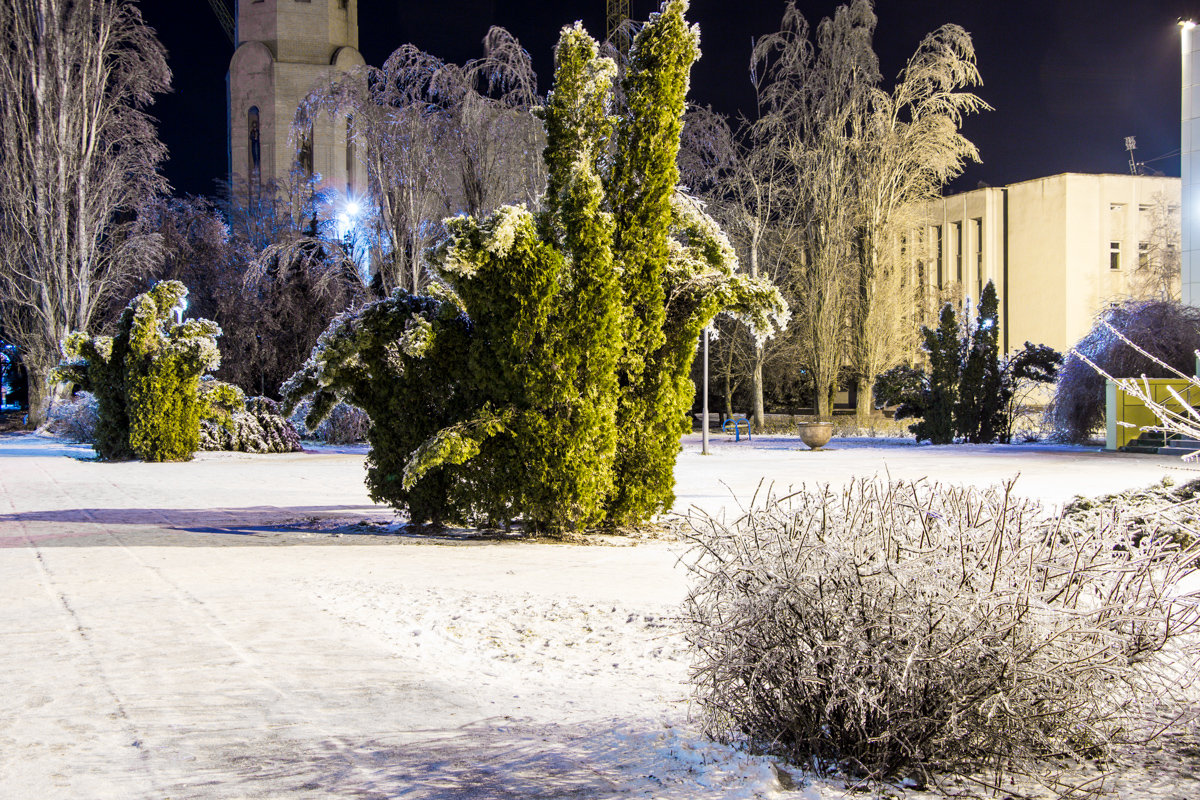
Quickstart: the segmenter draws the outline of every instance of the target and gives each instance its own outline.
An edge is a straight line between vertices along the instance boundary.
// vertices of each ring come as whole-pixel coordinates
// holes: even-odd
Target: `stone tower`
[[[352,145],[347,144],[347,119],[323,115],[314,121],[308,134],[291,140],[291,126],[298,106],[311,89],[329,79],[334,72],[365,64],[358,48],[357,0],[237,0],[236,48],[228,72],[229,172],[235,189],[286,179],[296,164],[308,173],[321,175],[321,186],[350,194],[363,190],[366,175]]]

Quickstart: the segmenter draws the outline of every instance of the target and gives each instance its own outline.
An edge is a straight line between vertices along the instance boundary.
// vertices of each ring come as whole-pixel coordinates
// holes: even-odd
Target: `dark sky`
[[[1200,0],[877,0],[876,48],[886,77],[894,77],[925,34],[950,21],[972,33],[984,84],[976,92],[996,109],[971,118],[963,130],[981,151],[983,163],[970,165],[951,190],[972,189],[981,181],[997,185],[1064,172],[1127,172],[1124,136],[1137,136],[1137,158],[1167,175],[1179,176],[1180,52],[1177,18],[1200,13]],[[176,193],[208,194],[225,171],[225,77],[232,48],[204,0],[141,0],[143,13],[165,44],[174,75],[173,90],[153,107],[171,156],[164,169]],[[360,48],[368,64],[380,65],[394,48],[408,41],[446,60],[461,61],[480,55],[480,43],[489,26],[498,24],[512,31],[532,55],[544,89],[550,80],[552,49],[561,27],[579,18],[594,35],[603,35],[605,0],[434,0],[360,0]],[[693,70],[691,99],[731,113],[752,103],[747,68],[752,38],[777,30],[784,3],[780,0],[692,0],[690,19],[700,25],[703,57]],[[837,3],[802,0],[799,4],[811,24],[832,13]],[[656,0],[631,0],[631,16],[643,19],[658,6]]]

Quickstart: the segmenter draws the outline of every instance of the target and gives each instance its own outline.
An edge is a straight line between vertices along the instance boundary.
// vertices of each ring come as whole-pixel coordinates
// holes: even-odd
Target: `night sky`
[[[970,165],[950,191],[973,189],[982,181],[994,186],[1068,171],[1121,173],[1129,171],[1123,137],[1137,136],[1137,159],[1168,176],[1179,176],[1180,52],[1177,18],[1200,15],[1200,0],[877,0],[876,48],[885,77],[894,77],[925,34],[950,21],[972,33],[984,84],[975,91],[996,110],[971,117],[963,132],[980,148],[983,163]],[[142,13],[166,46],[173,75],[173,93],[160,99],[151,112],[161,120],[161,137],[171,153],[164,170],[176,193],[211,194],[225,171],[225,77],[232,48],[205,0],[141,0]],[[392,50],[408,41],[444,59],[459,62],[481,55],[480,43],[489,26],[498,24],[513,32],[532,55],[544,90],[551,77],[552,49],[561,27],[579,18],[594,35],[603,36],[605,0],[512,0],[359,0],[360,48],[368,64],[380,65]],[[777,30],[784,3],[773,0],[692,0],[689,18],[700,25],[703,57],[693,69],[691,99],[729,113],[752,107],[747,68],[752,38]],[[811,24],[832,13],[838,3],[803,0],[799,4]],[[645,19],[658,5],[656,0],[631,0],[631,17]]]

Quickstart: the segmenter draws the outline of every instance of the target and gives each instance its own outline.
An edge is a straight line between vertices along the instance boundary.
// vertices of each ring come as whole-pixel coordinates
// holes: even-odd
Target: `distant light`
[[[360,204],[354,200],[349,200],[345,205],[345,211],[347,216],[352,219],[358,216],[361,210]]]
[[[1196,24],[1193,20],[1189,19],[1183,20],[1181,19],[1178,24],[1183,30],[1188,31],[1194,28]]]

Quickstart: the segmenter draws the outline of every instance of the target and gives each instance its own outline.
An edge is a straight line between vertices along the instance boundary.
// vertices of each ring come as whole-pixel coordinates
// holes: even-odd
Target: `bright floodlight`
[[[1186,20],[1180,20],[1178,24],[1185,30],[1189,31],[1197,25],[1193,20],[1188,19]]]
[[[358,216],[361,210],[361,208],[358,202],[354,200],[348,200],[345,206],[346,215],[352,219]]]

